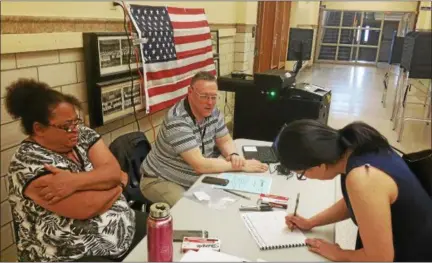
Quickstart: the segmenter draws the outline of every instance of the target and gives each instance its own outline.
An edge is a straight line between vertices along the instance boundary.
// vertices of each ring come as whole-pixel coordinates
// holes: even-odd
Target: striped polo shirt
[[[225,124],[223,114],[215,107],[211,115],[203,120],[201,123],[196,123],[190,108],[187,97],[174,105],[168,112],[161,126],[154,146],[147,156],[141,166],[141,173],[148,177],[160,177],[170,181],[174,182],[187,188],[191,186],[198,178],[197,174],[189,164],[182,158],[180,154],[191,149],[198,147],[206,158],[216,157],[215,146],[215,139],[224,136],[229,133]]]

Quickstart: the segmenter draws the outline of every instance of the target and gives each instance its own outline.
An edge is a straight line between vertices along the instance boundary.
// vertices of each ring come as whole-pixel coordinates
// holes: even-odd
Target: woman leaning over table
[[[341,183],[343,198],[329,208],[311,218],[289,215],[285,218],[288,227],[306,230],[351,218],[358,227],[359,233],[355,250],[345,250],[336,245],[320,239],[310,239],[306,240],[310,250],[334,261],[432,261],[432,200],[400,156],[395,153],[385,138],[371,126],[361,122],[355,122],[337,130],[313,120],[301,120],[290,123],[282,132],[277,147],[282,164],[299,174],[299,179],[331,180],[341,173]]]
[[[22,141],[12,158],[9,167],[9,198],[18,235],[17,249],[19,261],[120,261],[145,235],[145,226],[146,214],[130,209],[122,193],[122,189],[129,179],[121,170],[117,161],[95,131],[83,125],[77,114],[80,104],[77,99],[50,88],[47,84],[27,79],[21,79],[7,87],[6,108],[14,118],[19,118],[27,138]]]

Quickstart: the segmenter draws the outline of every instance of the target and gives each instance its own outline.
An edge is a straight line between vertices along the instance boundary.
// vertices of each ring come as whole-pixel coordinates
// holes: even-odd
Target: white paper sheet
[[[200,201],[208,201],[210,200],[210,196],[207,193],[200,191],[196,192],[194,192],[194,196]]]

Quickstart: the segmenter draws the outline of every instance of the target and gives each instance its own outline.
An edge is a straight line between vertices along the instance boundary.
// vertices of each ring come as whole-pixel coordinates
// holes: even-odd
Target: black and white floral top
[[[79,138],[75,149],[83,167],[70,160],[33,142],[23,141],[11,160],[8,177],[9,183],[9,199],[12,208],[14,221],[18,227],[18,241],[17,245],[18,259],[22,261],[70,261],[86,256],[103,256],[118,257],[123,255],[130,247],[135,231],[135,216],[133,210],[128,205],[123,195],[118,199],[108,211],[101,215],[87,220],[79,220],[62,217],[45,209],[23,195],[25,188],[33,180],[48,173],[42,165],[46,163],[62,169],[67,169],[73,172],[81,172],[90,171],[94,168],[88,157],[89,148],[100,139],[100,135],[88,127],[81,126],[79,130]]]

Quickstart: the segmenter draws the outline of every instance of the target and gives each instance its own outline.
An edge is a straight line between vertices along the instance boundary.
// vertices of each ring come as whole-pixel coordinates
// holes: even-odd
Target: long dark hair
[[[292,122],[284,127],[280,135],[277,145],[278,154],[283,165],[289,169],[294,170],[304,170],[322,164],[333,164],[340,160],[347,150],[352,150],[353,154],[360,155],[373,152],[378,152],[382,150],[389,150],[390,146],[386,138],[375,129],[366,123],[360,122],[354,122],[339,130],[330,127],[315,120],[305,119]]]
[[[48,125],[52,110],[61,102],[65,102],[74,106],[78,109],[80,108],[80,104],[79,100],[72,96],[61,93],[51,88],[45,83],[30,79],[20,79],[14,82],[6,88],[7,92],[5,102],[6,100],[6,108],[10,115],[15,119],[21,118],[21,124],[26,134],[31,135],[34,133],[33,128],[34,121],[44,125]]]

